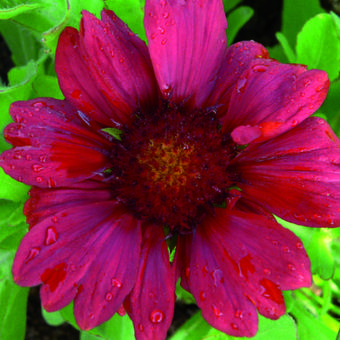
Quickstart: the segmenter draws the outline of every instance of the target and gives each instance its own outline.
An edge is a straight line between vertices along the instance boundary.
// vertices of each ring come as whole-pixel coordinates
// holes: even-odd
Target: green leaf
[[[239,4],[242,0],[223,0],[223,1],[225,12],[227,12],[231,10]]]
[[[84,332],[81,332],[80,336],[80,340],[97,340],[102,338],[95,335],[91,334],[88,332],[82,331]]]
[[[268,47],[267,49],[271,58],[275,59],[281,62],[282,63],[287,63],[289,62],[285,52],[284,53],[283,47],[279,44],[276,45],[272,47]]]
[[[17,3],[19,4],[12,6],[14,7],[1,7],[0,10],[0,20],[3,20],[10,19],[18,15],[28,11],[31,11],[37,8],[41,7],[41,4],[35,3],[32,4],[28,3]]]
[[[228,42],[229,46],[232,43],[239,30],[246,24],[253,15],[254,12],[253,9],[247,6],[242,6],[237,8],[228,15],[228,31],[227,29]]]
[[[340,136],[340,107],[339,103],[340,93],[340,80],[338,80],[331,83],[328,94],[325,101],[321,107],[319,112],[322,112],[326,114],[328,123],[330,124],[335,133],[339,136]]]
[[[147,41],[143,23],[144,11],[144,6],[145,0],[105,0],[105,6],[106,8],[114,11],[116,15],[128,25],[131,30],[139,36],[142,40]]]
[[[66,322],[60,311],[52,312],[48,312],[43,308],[41,308],[42,312],[42,315],[47,323],[52,326],[59,326]]]
[[[23,340],[25,335],[26,313],[27,298],[28,294],[28,289],[17,286],[12,280],[11,269],[15,251],[4,250],[0,248],[0,340]]]
[[[340,69],[340,38],[337,31],[337,27],[332,16],[328,14],[320,14],[309,20],[303,27],[297,38],[296,52],[297,56],[296,62],[308,65],[311,68],[322,69],[328,73],[330,80],[334,80],[338,77]]]
[[[282,32],[289,42],[290,46],[295,46],[297,33],[299,32],[307,20],[320,13],[325,12],[320,5],[319,0],[308,0],[308,5],[305,0],[284,0],[283,3],[282,29]]]
[[[14,22],[10,21],[0,21],[0,32],[10,49],[12,55],[12,59],[15,65],[20,66],[25,66],[29,61],[33,60],[37,60],[39,56],[39,52],[42,48],[42,45],[37,40],[33,33],[24,27]]]
[[[115,138],[119,140],[121,140],[121,137],[120,137],[123,132],[123,131],[120,130],[115,128],[105,128],[101,130],[107,133]]]
[[[211,327],[202,317],[200,312],[198,312],[183,325],[176,332],[169,340],[187,340],[185,339],[196,340],[212,339],[221,340],[230,340],[235,339],[244,340],[249,339],[244,337],[240,338],[235,338],[219,331]],[[259,315],[259,328],[257,334],[251,339],[258,340],[270,340],[274,339],[297,340],[297,332],[295,324],[291,317],[287,315],[282,316],[279,320],[273,320],[267,319]]]
[[[27,199],[27,192],[29,188],[28,186],[13,179],[9,176],[5,174],[2,168],[0,168],[0,199],[4,199],[19,202],[23,201]]]
[[[293,63],[296,61],[296,57],[295,53],[289,44],[289,43],[286,37],[282,33],[278,32],[277,34],[276,32],[276,37],[279,42],[280,43],[287,58],[289,62],[289,63]]]
[[[116,313],[111,319],[97,327],[87,332],[99,336],[106,340],[135,340],[134,334],[134,330],[132,322],[127,315],[121,316]]]

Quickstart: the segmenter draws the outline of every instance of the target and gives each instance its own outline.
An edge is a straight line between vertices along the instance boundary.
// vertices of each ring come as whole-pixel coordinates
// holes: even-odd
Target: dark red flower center
[[[189,114],[185,114],[179,109],[168,104],[164,104],[162,109],[152,115],[144,116],[137,116],[131,126],[125,128],[120,141],[113,153],[112,182],[118,198],[140,219],[168,226],[173,230],[181,231],[190,230],[196,226],[204,215],[213,205],[220,204],[226,199],[229,187],[233,184],[226,171],[228,163],[235,153],[235,146],[231,139],[220,132],[220,126],[214,111],[208,112],[193,112]]]

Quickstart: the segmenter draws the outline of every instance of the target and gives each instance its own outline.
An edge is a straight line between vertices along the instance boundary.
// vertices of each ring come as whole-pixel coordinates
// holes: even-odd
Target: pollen
[[[178,108],[164,104],[161,110],[146,116],[138,116],[132,124],[124,129],[120,140],[114,148],[112,156],[113,165],[109,172],[115,194],[121,202],[125,204],[138,219],[168,226],[170,230],[183,231],[193,230],[205,214],[211,211],[212,206],[221,204],[227,198],[229,187],[233,184],[226,169],[230,160],[234,157],[236,148],[230,136],[221,133],[220,124],[214,111],[208,112],[200,112],[184,113]]]

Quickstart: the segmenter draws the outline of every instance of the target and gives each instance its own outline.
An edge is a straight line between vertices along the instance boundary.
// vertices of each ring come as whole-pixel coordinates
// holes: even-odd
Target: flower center
[[[164,104],[165,108],[151,116],[136,118],[132,125],[125,128],[121,137],[121,141],[113,151],[113,163],[111,180],[118,199],[126,205],[138,219],[146,220],[150,222],[169,226],[171,230],[182,231],[190,231],[198,225],[201,219],[211,208],[215,204],[221,204],[227,198],[228,188],[233,184],[226,170],[230,160],[235,154],[235,146],[230,137],[221,134],[218,121],[214,112],[205,113],[197,111],[187,114],[183,114],[176,108],[172,108]]]

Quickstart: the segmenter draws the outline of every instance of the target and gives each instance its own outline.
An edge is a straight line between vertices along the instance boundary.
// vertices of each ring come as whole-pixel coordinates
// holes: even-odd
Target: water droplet
[[[162,45],[165,45],[167,43],[167,39],[163,39],[161,42]]]
[[[9,169],[14,170],[15,169],[15,165],[12,164],[8,166],[11,168]]]
[[[302,243],[301,242],[297,242],[296,245],[297,248],[299,249],[303,249],[304,248]]]
[[[45,106],[47,106],[45,102],[39,101],[38,101],[34,103],[30,106],[37,108],[47,107]]]
[[[185,275],[188,279],[190,275],[190,269],[188,266],[185,270]]]
[[[288,264],[287,266],[290,271],[295,271],[296,269],[296,267],[292,264]]]
[[[32,248],[31,248],[25,261],[25,265],[26,264],[37,256],[40,252],[40,248],[38,247],[34,247]]]
[[[39,172],[44,169],[44,167],[38,164],[33,164],[32,166],[32,170],[35,172]]]
[[[159,26],[158,29],[160,33],[160,34],[164,34],[165,33],[165,29],[164,28]]]
[[[159,323],[163,321],[165,316],[163,312],[157,309],[153,311],[150,315],[150,321],[154,323]]]
[[[235,330],[237,330],[239,328],[235,323],[231,323],[231,327]]]
[[[306,87],[310,85],[311,81],[309,80],[305,80],[304,83],[305,88]]]
[[[212,304],[213,311],[216,316],[219,317],[223,315],[223,313],[215,306],[217,305]]]
[[[40,155],[39,158],[40,162],[44,163],[45,162],[46,162],[47,157],[46,153],[45,155]]]
[[[222,271],[219,269],[212,271],[211,274],[211,275],[214,280],[214,285],[217,287],[219,284],[224,282],[224,277]]]
[[[117,279],[116,278],[112,278],[111,281],[111,285],[114,287],[120,288],[122,287],[122,283]]]
[[[235,317],[241,319],[243,319],[244,314],[241,310],[237,310],[235,313]]]
[[[298,120],[294,119],[293,119],[291,123],[291,124],[293,127],[297,125],[299,122]]]
[[[57,216],[53,216],[52,218],[52,222],[57,223],[58,221],[58,220]]]
[[[272,240],[272,244],[274,245],[278,245],[280,243],[276,240]]]
[[[58,234],[56,230],[52,225],[51,227],[47,228],[46,231],[45,239],[44,244],[47,246],[54,244],[57,240],[58,238]]]
[[[158,33],[154,33],[151,35],[151,39],[154,40],[156,38],[157,34]]]
[[[202,291],[199,293],[199,297],[201,301],[205,301],[206,299],[206,293]]]
[[[237,84],[237,92],[240,93],[244,93],[247,83],[247,79],[245,77],[244,79],[240,79],[238,83]]]
[[[25,157],[27,161],[30,161],[32,159],[31,155],[27,154],[26,155]]]
[[[112,300],[113,296],[113,294],[109,292],[109,293],[106,294],[105,299],[106,301],[110,302]]]
[[[111,57],[114,57],[114,51],[112,49],[110,52]]]
[[[117,313],[121,316],[123,316],[127,313],[126,312],[124,308],[123,305],[118,309]]]
[[[163,16],[165,19],[169,17],[169,13],[168,12],[164,12],[163,15]]]
[[[302,91],[300,94],[301,97],[304,97],[305,95],[304,91],[303,93]]]
[[[94,318],[94,313],[89,313],[89,318],[92,319]]]
[[[138,326],[138,330],[142,332],[144,331],[144,328],[142,324],[139,324]]]
[[[165,6],[167,4],[166,0],[160,0],[160,4],[161,6]]]
[[[289,253],[290,252],[290,248],[287,246],[283,246],[283,250],[285,253]]]
[[[271,274],[271,270],[266,268],[264,270],[264,274],[266,275],[270,275]]]
[[[324,86],[320,86],[316,88],[316,92],[320,92],[324,90]]]
[[[254,65],[252,68],[254,72],[265,72],[267,70],[267,66],[265,65]]]
[[[43,182],[43,178],[39,176],[40,177],[36,177],[36,182],[41,183]]]

